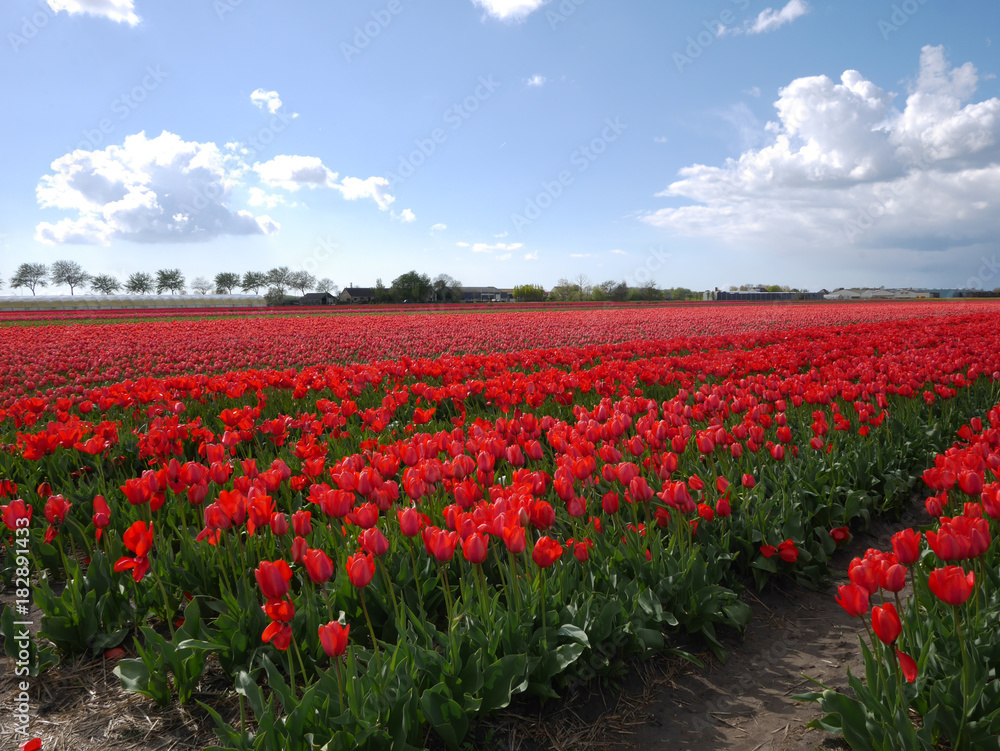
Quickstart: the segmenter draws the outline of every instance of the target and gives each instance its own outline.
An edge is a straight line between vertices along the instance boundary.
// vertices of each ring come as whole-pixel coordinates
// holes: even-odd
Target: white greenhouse
[[[198,294],[190,295],[133,295],[70,295],[0,296],[0,312],[30,312],[84,310],[172,309],[235,308],[264,307],[266,303],[264,296],[239,294],[225,295],[217,294],[202,295]]]

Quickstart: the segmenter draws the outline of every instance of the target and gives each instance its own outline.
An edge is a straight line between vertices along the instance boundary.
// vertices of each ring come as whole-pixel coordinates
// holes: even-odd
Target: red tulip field
[[[1000,749],[1000,554],[993,546],[1000,506],[1000,302],[924,301],[917,303],[637,306],[432,310],[163,318],[114,312],[127,320],[75,322],[69,314],[0,321],[0,491],[5,591],[41,610],[37,637],[18,640],[19,610],[8,606],[0,619],[4,648],[38,687],[58,661],[124,650],[114,669],[123,688],[159,704],[201,705],[217,722],[218,748],[253,750],[462,748],[482,718],[522,697],[555,698],[568,682],[600,675],[627,657],[679,651],[680,638],[722,655],[721,633],[739,631],[754,615],[741,594],[748,587],[825,584],[834,552],[875,517],[897,513],[915,495],[928,496],[926,520],[855,561],[837,600],[867,631],[865,677],[852,677],[853,697],[822,689],[799,698],[820,704],[818,724],[860,749]],[[240,704],[240,718],[223,717],[198,691],[209,664],[220,666]]]

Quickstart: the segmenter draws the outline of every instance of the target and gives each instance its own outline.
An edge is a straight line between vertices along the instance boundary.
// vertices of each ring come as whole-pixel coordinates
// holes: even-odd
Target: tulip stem
[[[968,702],[970,686],[971,681],[970,676],[969,663],[965,645],[964,637],[958,612],[958,606],[953,606],[953,615],[955,627],[955,631],[959,642],[963,665],[962,682],[963,710],[961,721],[954,746],[959,750],[963,748],[962,743],[962,737],[965,725],[968,715]]]
[[[403,623],[394,590],[393,584],[381,557],[375,557],[389,593],[392,602],[397,628],[401,634],[404,630]]]
[[[439,560],[438,565],[438,571],[441,578],[446,602],[447,615],[448,621],[448,635],[452,658],[456,663],[457,669],[458,653],[454,638],[454,606],[447,575],[444,565]]]
[[[343,683],[341,673],[339,658],[335,658],[334,663],[335,670],[338,687],[338,695],[341,714],[344,712],[343,689]]]
[[[426,618],[426,613],[423,601],[421,583],[419,577],[417,560],[412,539],[408,538],[410,556],[413,566],[414,583],[417,593],[418,602],[422,618]]]
[[[540,604],[542,628],[542,643],[543,651],[547,651],[546,607],[546,577],[545,568],[539,570],[540,582],[540,594],[541,592]]]
[[[379,674],[381,674],[381,664],[378,645],[374,629],[367,608],[364,593],[364,588],[359,591],[363,611],[372,640],[374,657]]]

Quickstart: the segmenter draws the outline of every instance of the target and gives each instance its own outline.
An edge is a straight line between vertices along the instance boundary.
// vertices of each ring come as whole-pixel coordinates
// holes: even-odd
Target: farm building
[[[255,295],[197,295],[60,295],[14,296],[0,297],[0,312],[62,311],[67,310],[165,309],[221,308],[248,307],[264,307],[266,303],[263,296]]]

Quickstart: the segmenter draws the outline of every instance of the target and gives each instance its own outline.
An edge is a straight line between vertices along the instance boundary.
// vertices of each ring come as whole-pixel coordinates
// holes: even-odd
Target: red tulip
[[[458,535],[456,532],[443,530],[435,527],[429,527],[424,529],[422,534],[427,552],[440,562],[445,562],[451,560],[458,542]]]
[[[110,523],[110,516],[111,512],[103,496],[99,495],[94,498],[94,507],[93,522],[96,529],[95,536],[96,541],[100,541],[103,531]]]
[[[889,645],[895,642],[902,630],[901,622],[895,607],[892,603],[886,603],[881,606],[872,607],[872,626],[876,635],[884,644]]]
[[[330,558],[324,551],[317,549],[310,549],[305,553],[304,562],[307,573],[313,582],[319,584],[326,582],[330,579],[334,571],[334,567],[333,562]]]
[[[338,621],[332,621],[327,624],[319,627],[318,631],[320,640],[326,655],[331,658],[337,657],[343,655],[347,649],[350,626],[342,626]]]
[[[756,483],[753,474],[742,474],[742,484],[744,488],[750,489],[754,488]]]
[[[312,532],[311,517],[311,511],[305,510],[300,510],[292,513],[292,524],[295,535],[301,537],[306,537]]]
[[[462,549],[464,557],[471,563],[476,564],[481,564],[486,559],[488,551],[488,539],[485,535],[474,533],[466,537],[462,544]]]
[[[409,507],[401,510],[397,510],[397,515],[400,527],[400,531],[407,537],[413,537],[420,533],[423,526],[423,521],[419,512],[414,507]]]
[[[366,587],[371,581],[374,576],[375,568],[374,560],[371,554],[366,554],[359,552],[347,558],[346,568],[350,582],[354,586],[359,589]]]
[[[956,606],[963,604],[970,596],[975,584],[975,574],[971,571],[967,574],[961,566],[948,566],[932,571],[929,576],[928,581],[929,587],[935,596],[949,605]]]
[[[43,748],[41,739],[36,737],[22,743],[20,747],[20,751],[38,751]]]
[[[4,523],[10,531],[14,531],[19,528],[25,528],[29,526],[33,511],[32,507],[28,505],[21,499],[15,499],[10,504],[0,507],[2,511]]]
[[[847,613],[853,617],[858,617],[867,613],[869,604],[869,592],[864,588],[852,583],[848,585],[842,585],[838,587],[838,594],[835,599]]]
[[[893,550],[899,562],[904,565],[909,566],[919,560],[920,554],[920,547],[921,533],[910,529],[905,529],[892,536],[892,544]]]
[[[911,683],[915,681],[918,675],[918,668],[916,662],[910,657],[897,649],[896,654],[900,664],[905,680]]]
[[[359,543],[364,550],[376,556],[383,556],[389,549],[390,545],[388,540],[378,528],[370,528],[361,533],[358,538]]]
[[[126,556],[121,558],[115,563],[114,570],[118,572],[133,569],[133,577],[136,582],[140,582],[150,568],[148,556],[153,544],[153,527],[151,522],[148,528],[144,521],[137,521],[130,526],[123,536],[123,544],[135,555],[131,557]]]
[[[905,586],[907,570],[904,565],[897,563],[883,569],[880,576],[880,586],[887,591],[898,592],[902,590]]]
[[[546,536],[542,536],[535,544],[532,553],[532,559],[540,568],[547,568],[552,566],[555,562],[563,554],[563,547],[556,541]]]
[[[288,593],[290,581],[293,575],[291,569],[285,561],[279,560],[274,562],[262,561],[255,571],[256,579],[264,597],[269,600],[282,598]]]

